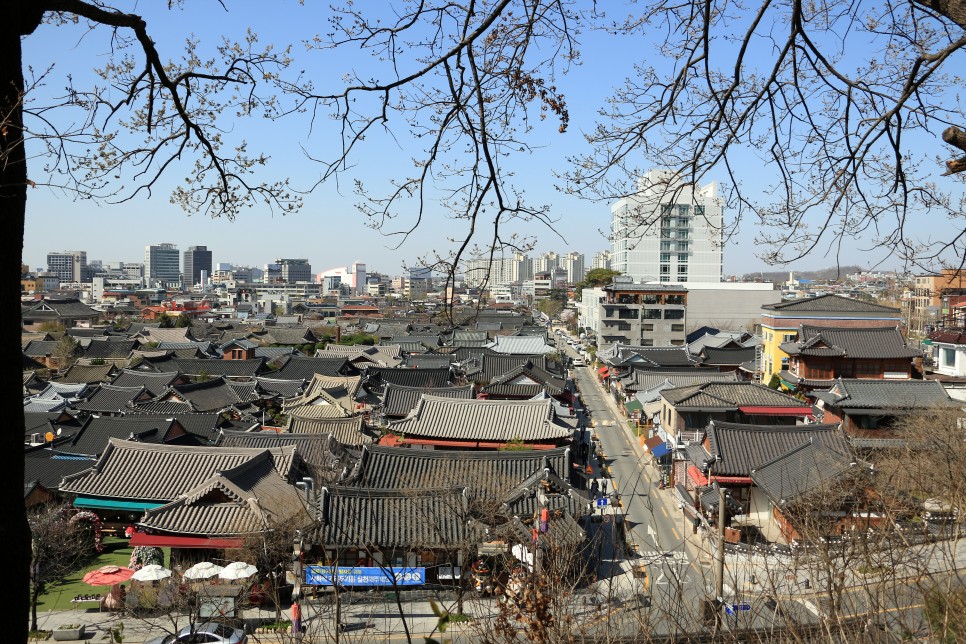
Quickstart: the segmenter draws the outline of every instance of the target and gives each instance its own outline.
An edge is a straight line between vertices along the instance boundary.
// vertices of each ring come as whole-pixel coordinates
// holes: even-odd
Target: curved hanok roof
[[[424,395],[415,409],[406,419],[391,423],[389,429],[395,434],[407,437],[462,441],[504,443],[516,440],[527,442],[540,442],[557,441],[570,438],[573,434],[573,428],[559,421],[556,416],[552,400],[500,401],[478,400],[459,400]]]

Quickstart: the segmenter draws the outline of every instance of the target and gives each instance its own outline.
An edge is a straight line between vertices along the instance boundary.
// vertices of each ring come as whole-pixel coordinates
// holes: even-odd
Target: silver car
[[[144,644],[246,644],[248,640],[244,630],[232,628],[223,624],[209,622],[209,623],[185,626],[177,635],[170,634],[148,640]]]

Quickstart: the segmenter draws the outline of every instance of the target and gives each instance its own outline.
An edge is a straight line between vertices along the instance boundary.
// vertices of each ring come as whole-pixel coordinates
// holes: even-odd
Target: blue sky
[[[453,246],[447,239],[459,231],[439,208],[398,250],[397,241],[370,229],[356,208],[350,178],[321,187],[308,195],[300,213],[282,216],[260,208],[245,212],[234,221],[187,214],[168,199],[171,186],[191,168],[186,161],[169,174],[152,196],[117,204],[75,199],[71,195],[41,187],[30,191],[23,260],[32,267],[44,266],[47,252],[68,249],[87,250],[89,258],[110,261],[143,261],[144,245],[171,241],[184,250],[191,245],[207,245],[217,262],[259,265],[278,257],[307,257],[317,270],[362,260],[372,269],[394,274],[426,253]],[[584,252],[589,262],[594,252],[610,247],[603,234],[609,225],[609,206],[572,197],[555,190],[555,172],[566,169],[566,157],[588,151],[581,132],[594,128],[597,110],[643,50],[638,42],[593,33],[582,35],[584,59],[560,85],[566,87],[571,123],[567,133],[557,134],[555,122],[539,123],[530,136],[535,149],[506,161],[533,202],[552,204],[551,212],[556,221],[553,232],[536,224],[520,225],[517,232],[539,238],[532,256],[547,250]],[[143,11],[162,56],[178,57],[185,38],[193,32],[208,46],[222,37],[239,38],[252,21],[263,43],[294,43],[295,69],[304,69],[318,87],[339,88],[343,74],[353,69],[366,73],[370,63],[360,56],[332,52],[308,55],[298,42],[327,29],[325,5],[303,6],[295,2],[274,3],[268,12],[264,2],[229,0],[227,13],[214,0],[192,0],[184,10],[164,10],[165,3],[141,3],[137,10]],[[272,156],[265,169],[266,177],[289,177],[296,186],[311,185],[319,168],[303,154],[303,148],[320,157],[336,142],[332,123],[319,121],[310,137],[304,119],[277,121],[251,120],[226,123],[227,136],[247,138],[251,148]],[[69,73],[78,87],[93,81],[92,68],[110,57],[110,33],[105,28],[88,33],[80,26],[42,26],[24,41],[24,61],[38,71],[55,65],[41,93],[58,94]],[[400,148],[388,137],[374,137],[355,161],[351,174],[377,186],[388,177],[411,172],[411,152]],[[753,229],[746,224],[740,237],[725,249],[726,274],[770,270],[754,257]],[[882,256],[853,250],[842,263],[874,265]],[[834,259],[816,254],[792,268],[818,268],[834,264]],[[44,160],[38,146],[29,147],[31,169],[41,169]]]

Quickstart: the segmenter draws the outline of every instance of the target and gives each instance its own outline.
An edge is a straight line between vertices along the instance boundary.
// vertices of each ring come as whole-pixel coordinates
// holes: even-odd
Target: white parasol
[[[229,564],[222,569],[218,574],[220,578],[228,580],[234,580],[245,579],[252,576],[257,572],[257,568],[253,565],[241,561],[237,561]]]
[[[210,562],[205,561],[192,566],[182,574],[184,578],[191,579],[204,579],[212,577],[218,574],[222,569],[222,567]]]
[[[157,564],[149,564],[134,572],[131,579],[138,581],[156,581],[171,577],[172,571]]]

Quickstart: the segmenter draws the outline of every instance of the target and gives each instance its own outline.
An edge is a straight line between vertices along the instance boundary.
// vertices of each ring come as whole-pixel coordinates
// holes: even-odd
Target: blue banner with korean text
[[[426,584],[425,567],[408,567],[402,568],[346,566],[328,566],[308,565],[305,570],[305,585],[329,586],[333,585],[333,576],[340,586],[409,586]]]

